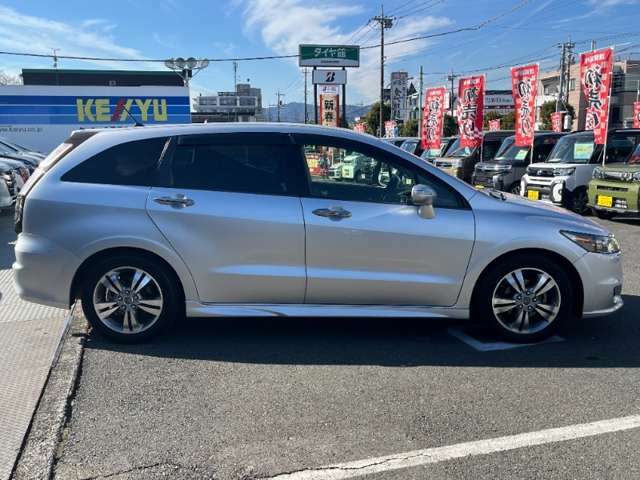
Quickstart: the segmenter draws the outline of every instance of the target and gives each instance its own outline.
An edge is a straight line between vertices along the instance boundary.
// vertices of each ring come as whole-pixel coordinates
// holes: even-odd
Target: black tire
[[[608,220],[613,218],[616,214],[615,212],[605,211],[607,210],[601,210],[594,208],[590,209],[594,215],[598,218],[600,219],[604,219]]]
[[[514,182],[509,189],[509,193],[511,193],[515,195],[520,195],[521,193],[521,186],[520,182]]]
[[[556,262],[542,255],[534,254],[525,254],[517,256],[508,257],[494,265],[482,275],[478,282],[474,295],[471,313],[473,319],[485,323],[506,340],[518,343],[531,343],[543,340],[553,335],[560,329],[569,324],[575,315],[575,297],[569,276]],[[556,284],[560,293],[560,303],[556,317],[544,327],[531,333],[517,332],[506,328],[494,312],[492,302],[494,293],[505,276],[518,269],[528,269],[526,268],[540,270],[550,276]],[[532,320],[534,315],[541,320],[540,316],[532,311]],[[517,315],[519,310],[514,310],[512,314]],[[541,326],[546,322],[540,321]]]
[[[569,209],[578,214],[583,215],[588,214],[590,210],[588,206],[588,196],[586,188],[577,188],[571,195],[569,205]]]
[[[160,262],[152,258],[141,255],[123,254],[118,254],[111,257],[104,258],[92,265],[82,279],[81,292],[81,297],[83,312],[95,331],[115,341],[122,343],[136,343],[146,340],[167,330],[175,319],[184,315],[184,304],[180,290],[174,275]],[[94,306],[94,290],[108,272],[123,267],[131,267],[142,270],[150,275],[155,281],[153,288],[160,289],[162,301],[161,312],[153,322],[145,329],[139,332],[122,333],[111,328],[101,320]],[[138,313],[146,316],[143,311]]]

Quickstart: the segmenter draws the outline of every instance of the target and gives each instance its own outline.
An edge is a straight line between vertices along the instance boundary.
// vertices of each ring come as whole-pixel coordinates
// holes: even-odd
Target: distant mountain
[[[300,102],[292,102],[284,104],[280,108],[280,118],[282,122],[304,123],[304,103]],[[372,105],[347,105],[347,118],[349,122],[353,122],[356,117],[364,117],[370,109]],[[265,119],[268,121],[277,121],[277,106],[271,106],[264,109],[265,115]],[[307,105],[309,122],[313,122],[314,116],[313,107],[313,103],[311,102]]]

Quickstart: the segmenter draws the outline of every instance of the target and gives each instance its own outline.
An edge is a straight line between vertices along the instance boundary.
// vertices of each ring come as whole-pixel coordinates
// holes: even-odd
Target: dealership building
[[[191,123],[189,88],[184,86],[182,78],[174,72],[164,71],[80,70],[50,69],[24,69],[22,73],[23,85],[0,86],[0,135],[16,142],[46,153],[50,151],[63,141],[74,130],[89,128],[130,126],[136,123],[155,124]]]

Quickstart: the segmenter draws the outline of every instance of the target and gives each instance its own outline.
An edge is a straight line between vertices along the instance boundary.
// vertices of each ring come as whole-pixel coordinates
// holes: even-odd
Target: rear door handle
[[[195,204],[194,200],[187,197],[183,194],[178,194],[172,197],[168,196],[158,197],[154,198],[155,202],[162,205],[166,205],[178,208],[182,208],[192,206]]]
[[[352,213],[346,210],[341,207],[332,207],[330,208],[324,208],[313,210],[312,213],[318,216],[325,217],[329,218],[333,220],[339,220],[345,218],[350,218]]]

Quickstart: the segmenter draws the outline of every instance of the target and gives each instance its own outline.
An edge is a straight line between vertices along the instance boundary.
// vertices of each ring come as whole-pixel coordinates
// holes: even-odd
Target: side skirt
[[[275,317],[279,316],[288,317],[405,317],[418,317],[448,319],[469,319],[469,312],[468,308],[443,307],[371,305],[335,305],[313,304],[206,304],[190,301],[186,301],[186,313],[188,317]]]

